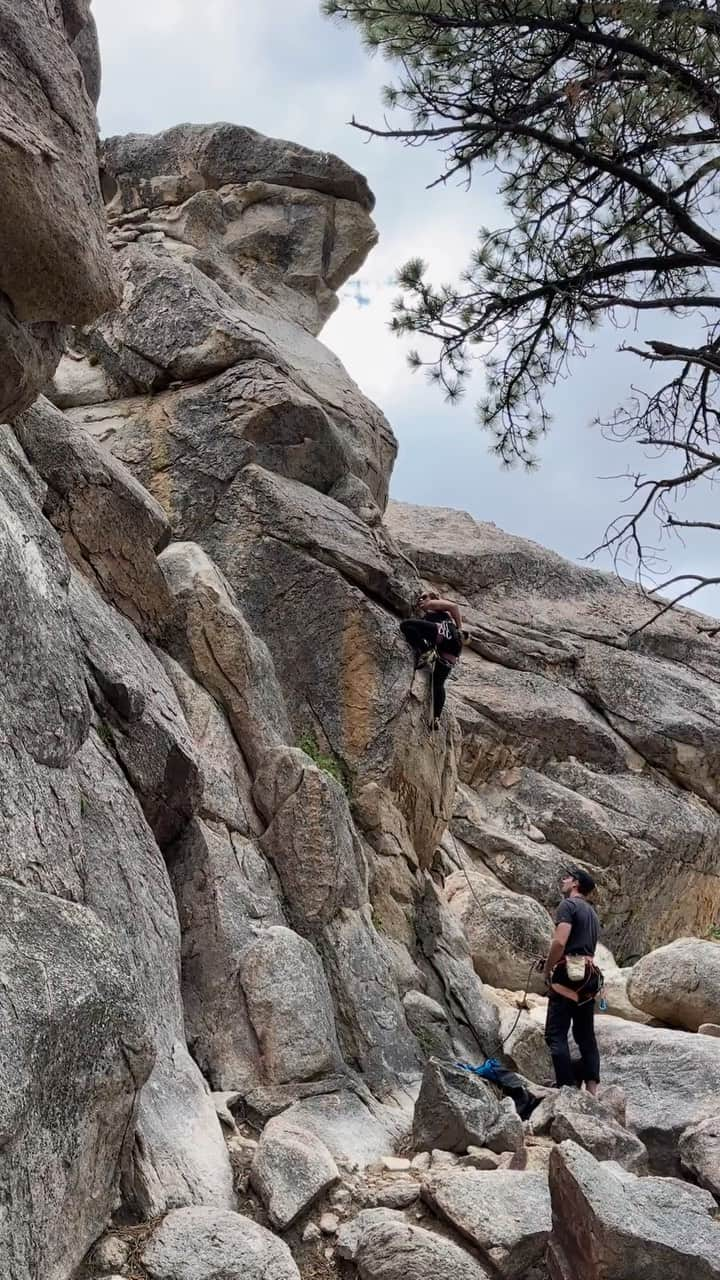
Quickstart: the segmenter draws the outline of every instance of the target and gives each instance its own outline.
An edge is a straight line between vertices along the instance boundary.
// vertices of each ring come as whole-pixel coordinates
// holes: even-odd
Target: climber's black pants
[[[438,637],[438,627],[436,623],[421,619],[411,619],[400,622],[402,633],[417,655],[424,653],[435,647]],[[438,719],[442,712],[446,699],[445,683],[452,669],[451,665],[438,656],[430,674],[433,696],[433,718]]]
[[[445,683],[452,669],[451,666],[438,657],[435,662],[430,678],[432,683],[433,697],[433,718],[438,720],[444,707],[446,699]]]
[[[600,1061],[594,1026],[595,1003],[593,999],[579,1004],[554,992],[549,993],[545,1033],[545,1039],[551,1054],[558,1087],[576,1085],[576,1079],[569,1048],[568,1037],[571,1026],[574,1039],[580,1052],[582,1063],[582,1079],[586,1082],[600,1080]]]
[[[400,628],[405,638],[418,655],[428,651],[435,646],[438,636],[438,624],[422,619],[410,619],[400,622]]]

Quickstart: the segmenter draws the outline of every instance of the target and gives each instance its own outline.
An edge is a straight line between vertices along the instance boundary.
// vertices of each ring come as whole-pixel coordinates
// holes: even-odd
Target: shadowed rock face
[[[87,322],[114,305],[117,295],[116,279],[103,225],[96,151],[96,120],[79,59],[80,55],[92,91],[98,87],[97,59],[88,2],[48,6],[43,0],[13,0],[3,6],[0,29],[3,52],[3,127],[0,133],[0,183],[3,193],[0,214],[0,417],[11,417],[26,408],[53,373],[62,352],[65,325]]]

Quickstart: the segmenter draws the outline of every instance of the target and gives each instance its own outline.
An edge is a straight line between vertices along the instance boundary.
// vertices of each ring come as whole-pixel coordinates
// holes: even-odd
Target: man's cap
[[[581,893],[585,896],[589,895],[596,887],[596,883],[590,874],[582,869],[577,867],[569,867],[567,874],[577,881]]]

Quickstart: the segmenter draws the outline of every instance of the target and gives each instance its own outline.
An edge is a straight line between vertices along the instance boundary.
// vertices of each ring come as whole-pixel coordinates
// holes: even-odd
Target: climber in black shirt
[[[463,635],[461,613],[456,603],[440,597],[437,593],[425,591],[418,597],[417,608],[422,617],[412,618],[401,623],[401,631],[416,654],[416,668],[428,664],[432,664],[433,696],[433,723],[436,728],[446,699],[445,683],[452,669],[461,656]]]
[[[555,917],[555,933],[545,965],[545,975],[548,986],[548,1005],[545,1036],[551,1055],[558,1087],[576,1085],[576,1080],[568,1044],[570,1025],[582,1059],[582,1078],[589,1093],[596,1094],[600,1076],[599,1054],[594,1027],[595,1000],[602,987],[602,974],[595,964],[594,957],[599,935],[598,916],[586,897],[596,888],[593,878],[581,868],[571,867],[559,881],[563,899]]]

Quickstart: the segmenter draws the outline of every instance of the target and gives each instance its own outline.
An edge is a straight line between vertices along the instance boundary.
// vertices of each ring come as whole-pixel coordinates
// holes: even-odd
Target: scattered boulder
[[[537,1172],[485,1171],[464,1168],[433,1171],[423,1181],[423,1199],[476,1247],[500,1275],[510,1280],[524,1280],[530,1268],[542,1262],[551,1228],[550,1194],[546,1175]]]
[[[611,1015],[640,1023],[649,1023],[653,1019],[633,1004],[629,996],[628,987],[633,971],[633,966],[621,967],[617,964],[611,951],[600,943],[596,951],[596,960],[603,973],[604,983],[602,994],[607,1006],[606,1012]]]
[[[547,1256],[552,1280],[636,1280],[660,1276],[665,1280],[715,1280],[720,1274],[720,1225],[714,1220],[715,1202],[710,1194],[673,1178],[640,1178],[603,1164],[570,1140],[553,1149],[550,1161],[550,1189],[552,1205],[552,1230]]]
[[[91,1257],[92,1265],[104,1272],[111,1268],[116,1271],[125,1268],[128,1262],[129,1242],[117,1235],[107,1234],[93,1248]]]
[[[630,1172],[641,1174],[647,1171],[648,1153],[640,1139],[621,1126],[601,1099],[596,1099],[586,1092],[572,1088],[563,1088],[548,1095],[530,1117],[529,1125],[533,1134],[548,1134],[556,1143],[571,1139],[601,1161],[614,1161]]]
[[[596,1018],[596,1031],[600,1053],[603,1084],[622,1086],[626,1099],[628,1128],[637,1135],[647,1148],[652,1172],[660,1174],[679,1174],[677,1146],[680,1136],[688,1126],[716,1109],[720,1090],[720,1059],[715,1038],[639,1024],[608,1016]]]
[[[679,1141],[679,1151],[682,1167],[704,1187],[720,1201],[720,1112],[689,1126],[681,1135]]]
[[[703,1023],[720,1022],[720,943],[687,937],[681,938],[646,955],[634,966],[628,987],[628,993],[632,1002],[647,1015],[676,1027],[696,1032]]]
[[[345,1088],[305,1099],[296,1103],[282,1114],[285,1122],[311,1133],[328,1148],[335,1161],[344,1168],[363,1169],[372,1164],[378,1164],[392,1147],[400,1132],[393,1130],[389,1123],[391,1116],[397,1124],[397,1114],[374,1106],[375,1113],[354,1093]]]
[[[370,1196],[368,1203],[373,1207],[382,1207],[397,1210],[406,1209],[418,1200],[421,1192],[421,1184],[411,1179],[399,1179],[385,1184]]]
[[[413,1119],[413,1141],[416,1149],[429,1150],[436,1148],[462,1154],[471,1145],[502,1151],[517,1151],[523,1146],[523,1126],[510,1099],[501,1100],[489,1083],[465,1071],[432,1059],[426,1065]]]
[[[282,1115],[268,1122],[264,1130],[252,1165],[250,1180],[265,1206],[273,1226],[283,1231],[340,1178],[339,1171],[328,1149],[311,1133],[289,1123]]]
[[[186,1208],[170,1212],[154,1231],[142,1250],[142,1264],[150,1280],[221,1280],[300,1280],[300,1274],[285,1243],[253,1220],[236,1213],[208,1208]]]
[[[410,1225],[402,1214],[385,1209],[364,1210],[353,1220],[342,1227],[338,1236],[337,1251],[340,1257],[354,1262],[360,1280],[406,1280],[410,1276],[415,1280],[490,1280],[490,1273],[481,1263],[450,1240],[417,1226]]]

